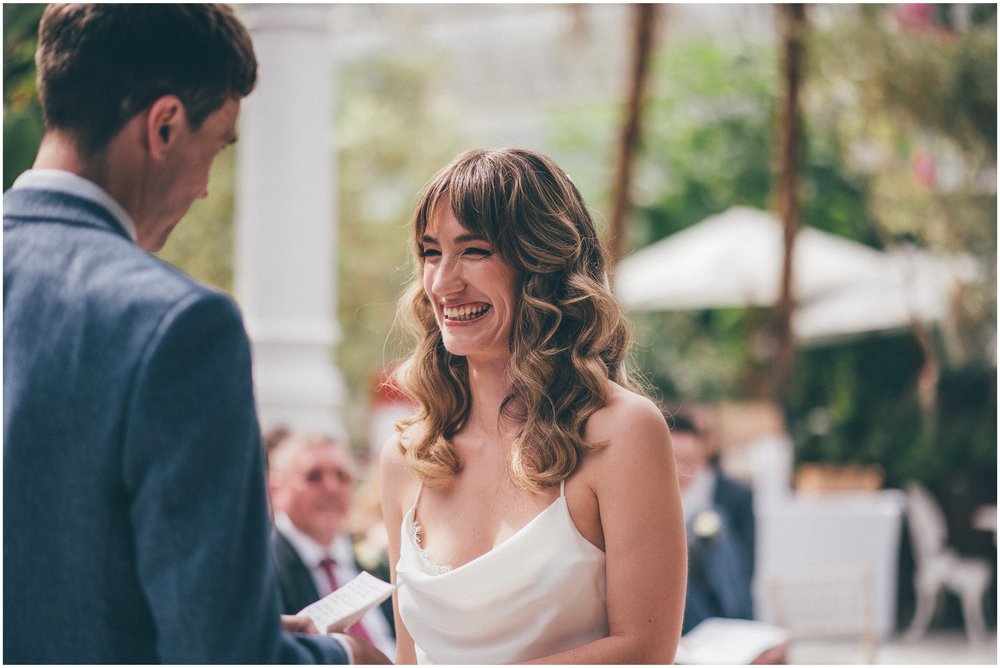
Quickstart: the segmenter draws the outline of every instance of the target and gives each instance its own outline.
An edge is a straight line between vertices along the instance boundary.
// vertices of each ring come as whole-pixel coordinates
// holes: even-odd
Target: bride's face
[[[454,355],[500,361],[510,357],[509,343],[516,303],[516,283],[514,271],[502,260],[487,240],[473,234],[456,219],[445,197],[441,199],[430,219],[420,244],[423,267],[423,288],[433,307],[446,349]]]

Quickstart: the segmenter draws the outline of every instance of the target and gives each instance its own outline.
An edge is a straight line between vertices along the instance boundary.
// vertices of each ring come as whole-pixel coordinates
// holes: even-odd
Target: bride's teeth
[[[488,309],[490,305],[485,304],[478,306],[467,306],[452,308],[444,306],[443,311],[446,317],[452,320],[457,320],[464,321],[476,318],[484,314]]]

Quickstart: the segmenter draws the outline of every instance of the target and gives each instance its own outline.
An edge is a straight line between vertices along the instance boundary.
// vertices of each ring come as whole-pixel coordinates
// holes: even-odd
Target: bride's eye
[[[465,254],[476,257],[489,257],[493,255],[493,251],[489,249],[476,247],[470,247],[465,250]]]

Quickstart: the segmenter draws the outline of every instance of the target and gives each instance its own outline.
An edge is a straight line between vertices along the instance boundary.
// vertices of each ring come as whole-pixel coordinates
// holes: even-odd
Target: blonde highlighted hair
[[[411,243],[418,270],[422,265],[421,240],[439,202],[447,204],[463,227],[487,240],[502,261],[513,269],[520,289],[510,339],[510,388],[501,408],[501,418],[516,428],[508,469],[515,482],[534,491],[559,484],[573,472],[585,451],[603,446],[583,439],[587,419],[610,401],[608,379],[641,392],[625,376],[624,361],[631,338],[626,319],[609,286],[606,253],[580,194],[568,176],[545,156],[523,149],[465,151],[435,176],[420,198],[412,222]],[[461,462],[449,441],[465,425],[471,405],[466,359],[445,350],[433,307],[423,289],[419,274],[401,298],[399,314],[416,338],[416,348],[395,374],[400,387],[419,405],[416,415],[395,425],[400,432],[419,424],[399,441],[408,463],[426,484],[440,483],[461,470]]]

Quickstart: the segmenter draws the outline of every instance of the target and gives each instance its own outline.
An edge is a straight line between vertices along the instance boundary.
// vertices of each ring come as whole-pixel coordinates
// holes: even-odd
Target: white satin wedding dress
[[[577,647],[608,635],[604,552],[585,539],[578,531],[569,513],[563,484],[558,498],[515,534],[485,554],[455,569],[433,563],[419,545],[419,527],[414,520],[420,493],[402,521],[400,558],[396,567],[400,615],[415,644],[418,664],[503,664],[533,659]]]

